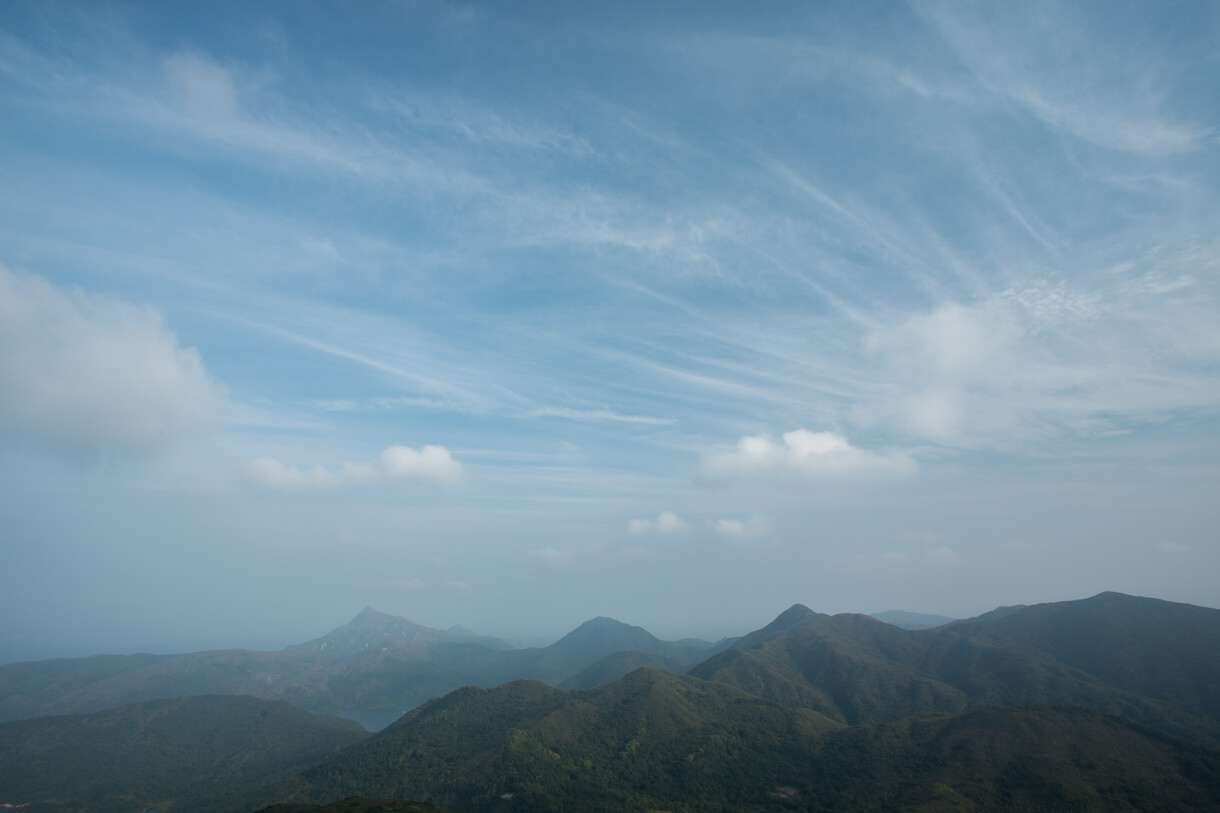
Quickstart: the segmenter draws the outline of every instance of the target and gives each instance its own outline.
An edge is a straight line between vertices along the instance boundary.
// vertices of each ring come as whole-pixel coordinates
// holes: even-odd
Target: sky
[[[345,623],[366,605],[441,629],[457,624],[502,637],[557,637],[592,616],[607,615],[667,637],[741,635],[798,602],[820,612],[918,611],[965,618],[1001,605],[1081,598],[1109,590],[1220,607],[1220,7],[1213,3],[447,3],[441,2],[85,3],[9,0],[0,14],[0,662],[112,652],[285,647]]]

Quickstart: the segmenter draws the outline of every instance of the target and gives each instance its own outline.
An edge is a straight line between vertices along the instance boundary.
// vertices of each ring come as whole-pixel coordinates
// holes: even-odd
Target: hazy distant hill
[[[873,613],[869,615],[876,619],[900,628],[909,630],[930,629],[938,627],[951,623],[957,619],[944,616],[924,614],[897,610],[878,613]]]
[[[418,709],[377,737],[348,749],[276,789],[295,798],[323,800],[357,793],[425,798],[456,811],[812,810],[1126,809],[1199,810],[1220,805],[1220,754],[1098,713],[1071,709],[998,710],[917,718],[880,726],[843,727],[816,713],[783,707],[724,686],[644,668],[598,690],[566,693],[533,682],[513,683],[493,690],[463,689]]]
[[[284,702],[268,702],[249,697],[206,696],[154,701],[91,714],[48,717],[0,724],[0,804],[32,803],[28,811],[88,811],[124,813],[155,807],[162,810],[227,811],[245,805],[263,786],[369,736],[355,723],[302,711]]]
[[[632,651],[614,653],[603,658],[561,683],[559,688],[575,690],[597,688],[619,679],[642,667],[654,668],[678,674],[685,672],[685,665],[664,656]]]
[[[366,608],[350,622],[319,638],[287,648],[287,652],[306,652],[342,658],[371,652],[404,651],[426,652],[432,645],[443,643],[474,643],[498,650],[514,649],[512,645],[502,640],[477,634],[460,627],[454,627],[448,630],[439,630],[420,625],[403,618],[385,614],[371,608]]]
[[[462,630],[435,630],[367,608],[350,622],[317,639],[276,652],[226,650],[167,656],[139,655],[41,661],[0,666],[0,721],[52,714],[85,713],[137,702],[203,694],[246,694],[266,699],[282,699],[309,710],[328,713],[390,709],[382,716],[391,719],[399,712],[464,685],[493,686],[516,679],[536,679],[557,685],[616,652],[633,651],[660,658],[654,665],[674,663],[683,669],[697,661],[712,645],[698,640],[663,642],[641,628],[604,618],[590,620],[547,648],[515,649],[503,641]]]

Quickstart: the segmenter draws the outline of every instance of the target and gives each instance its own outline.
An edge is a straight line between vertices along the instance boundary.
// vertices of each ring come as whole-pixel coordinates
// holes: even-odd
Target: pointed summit
[[[748,649],[777,637],[788,630],[825,616],[816,612],[797,602],[764,627],[745,636],[734,643],[733,648]]]

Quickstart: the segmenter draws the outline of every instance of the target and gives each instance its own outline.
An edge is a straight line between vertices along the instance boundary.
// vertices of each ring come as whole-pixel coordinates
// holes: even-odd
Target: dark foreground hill
[[[325,805],[315,805],[300,803],[277,804],[262,809],[257,813],[446,813],[432,804],[401,800],[373,799],[361,797],[353,797]]]
[[[996,709],[959,715],[922,716],[887,725],[846,727],[803,709],[788,709],[731,688],[645,668],[595,691],[565,692],[527,681],[490,690],[464,689],[422,707],[371,740],[352,747],[277,788],[287,798],[321,802],[355,794],[426,799],[455,811],[581,811],[950,810],[1201,810],[1220,806],[1220,753],[1096,712],[1080,709]]]
[[[367,732],[351,721],[311,714],[283,702],[268,702],[249,697],[203,696],[137,704],[88,715],[69,715],[11,722],[0,725],[0,804],[29,804],[28,811],[80,811],[125,813],[153,808],[162,811],[230,811],[245,806],[262,787],[368,737]]]
[[[794,784],[803,786],[812,752],[839,725],[820,715],[800,709],[790,710],[730,688],[657,670],[641,669],[621,680],[591,691],[569,692],[526,680],[491,689],[464,688],[414,711],[364,745],[348,749],[278,789],[289,799],[320,802],[352,795],[423,798],[453,810],[739,810],[767,804],[771,794]]]

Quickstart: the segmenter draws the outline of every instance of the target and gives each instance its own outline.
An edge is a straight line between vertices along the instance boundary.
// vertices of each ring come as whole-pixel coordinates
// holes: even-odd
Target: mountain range
[[[797,603],[765,626],[738,639],[661,641],[645,630],[606,618],[593,618],[550,646],[523,649],[461,629],[434,630],[369,609],[325,636],[278,652],[231,650],[170,656],[132,654],[1,666],[0,803],[34,802],[33,810],[252,810],[277,803],[327,806],[347,797],[421,800],[454,811],[498,810],[1173,809],[1220,808],[1220,610],[1105,592],[1079,601],[1001,608],[976,618],[908,630],[865,615],[824,615]],[[373,736],[348,721],[302,711],[350,713],[388,708],[398,720]],[[374,803],[355,799],[350,809],[376,809]]]

